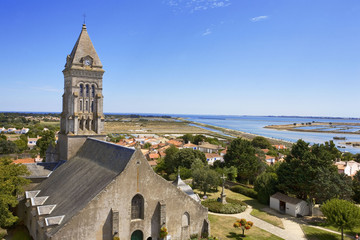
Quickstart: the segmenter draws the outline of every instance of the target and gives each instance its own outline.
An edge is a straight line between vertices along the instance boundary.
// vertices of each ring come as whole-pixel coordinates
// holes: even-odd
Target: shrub
[[[240,213],[244,211],[245,211],[247,205],[244,203],[238,200],[230,199],[232,198],[227,198],[227,204],[223,204],[214,199],[210,199],[202,202],[203,205],[209,209],[209,211],[217,213],[231,214],[236,213]]]
[[[257,195],[258,195],[256,191],[252,189],[248,188],[238,185],[234,186],[229,189],[234,192],[239,193],[252,198],[257,199]]]

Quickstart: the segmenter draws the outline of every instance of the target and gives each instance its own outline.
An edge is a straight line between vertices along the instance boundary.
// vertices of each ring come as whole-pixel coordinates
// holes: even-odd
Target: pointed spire
[[[76,68],[83,67],[85,62],[84,63],[84,59],[89,59],[87,66],[88,65],[89,65],[94,68],[102,68],[102,64],[91,41],[87,31],[87,27],[83,23],[81,32],[70,55],[68,55],[67,60],[65,67],[66,69],[69,68]]]

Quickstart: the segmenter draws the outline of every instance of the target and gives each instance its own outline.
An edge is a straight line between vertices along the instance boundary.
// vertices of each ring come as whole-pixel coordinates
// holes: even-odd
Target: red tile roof
[[[149,156],[150,159],[158,159],[160,157],[159,154],[155,153],[150,153]]]
[[[218,154],[214,153],[205,153],[205,155],[207,159],[210,158],[217,158],[222,157]]]
[[[25,159],[21,159],[13,160],[13,163],[17,164],[30,163],[35,163],[35,159],[33,158],[23,158]]]

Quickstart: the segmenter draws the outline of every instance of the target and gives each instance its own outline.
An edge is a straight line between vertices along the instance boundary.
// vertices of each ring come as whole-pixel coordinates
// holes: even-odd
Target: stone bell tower
[[[102,78],[104,73],[101,62],[98,56],[87,32],[86,24],[83,24],[80,35],[70,55],[67,56],[65,67],[63,71],[64,77],[64,89],[59,138],[58,143],[59,156],[60,160],[68,160],[72,158],[85,141],[87,137],[91,137],[103,140],[105,140],[104,129],[103,101],[102,88]]]

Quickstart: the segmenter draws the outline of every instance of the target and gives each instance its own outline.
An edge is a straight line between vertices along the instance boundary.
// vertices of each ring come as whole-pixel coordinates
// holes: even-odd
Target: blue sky
[[[84,12],[89,34],[106,71],[103,78],[104,112],[137,113],[220,114],[239,115],[280,115],[360,117],[360,58],[360,2],[356,0],[339,1],[331,0],[165,0],[50,1],[0,0],[0,62],[1,78],[0,111],[43,111],[60,112],[63,89],[63,70],[67,54],[71,52],[81,30]]]

